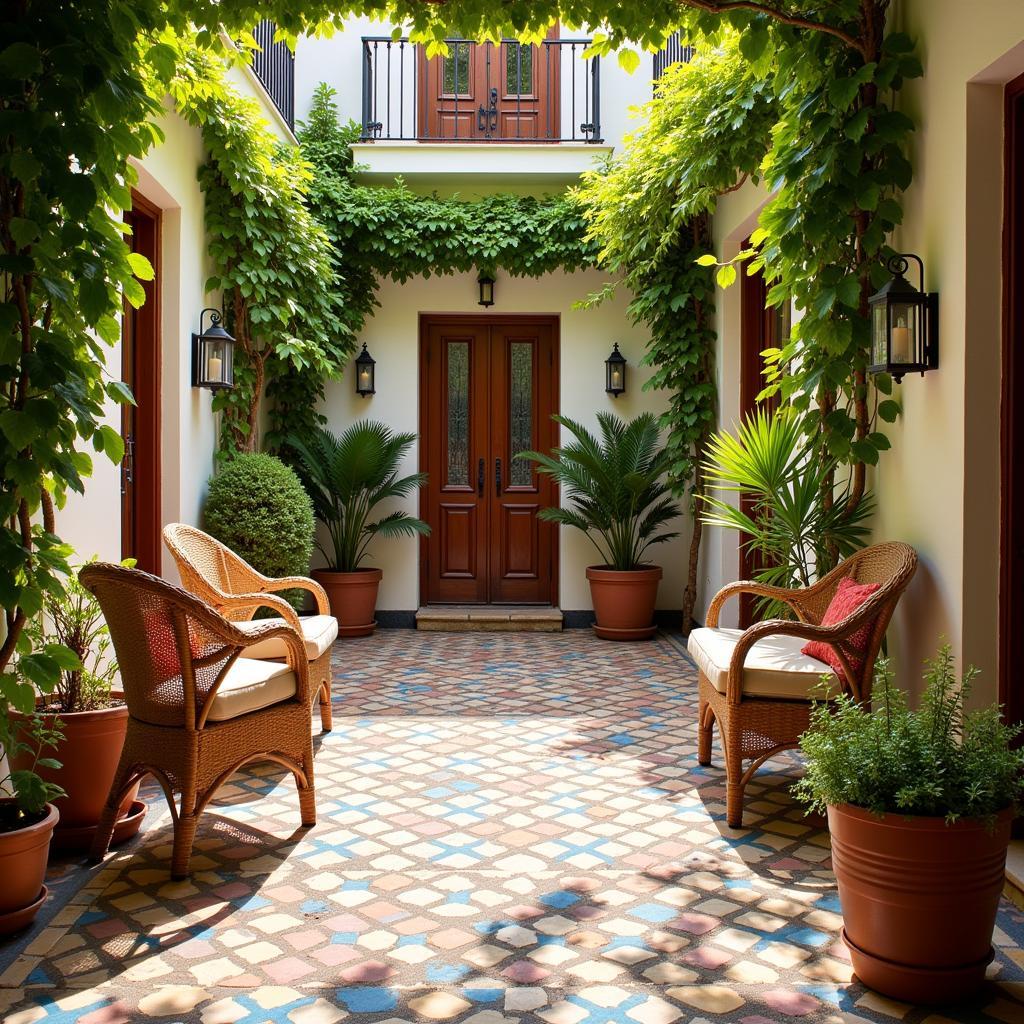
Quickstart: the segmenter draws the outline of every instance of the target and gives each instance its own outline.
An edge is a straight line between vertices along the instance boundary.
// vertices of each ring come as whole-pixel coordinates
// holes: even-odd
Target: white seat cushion
[[[328,651],[338,636],[338,626],[336,618],[330,615],[315,615],[299,617],[308,660],[315,661]],[[252,659],[261,659],[284,658],[286,654],[286,642],[279,637],[258,642],[244,650],[244,657]],[[270,618],[234,623],[244,631],[249,632],[267,625],[285,625],[285,620],[281,618]]]
[[[271,706],[294,696],[296,692],[296,677],[285,663],[239,658],[231,668],[219,687],[207,718],[211,721],[223,721]]]
[[[744,695],[787,699],[806,699],[824,694],[820,686],[822,676],[833,672],[828,665],[800,652],[807,640],[791,636],[771,636],[758,641],[748,651],[745,659],[742,686]],[[688,650],[702,673],[719,692],[726,693],[729,668],[733,652],[743,632],[739,629],[702,627],[690,631],[688,642]]]

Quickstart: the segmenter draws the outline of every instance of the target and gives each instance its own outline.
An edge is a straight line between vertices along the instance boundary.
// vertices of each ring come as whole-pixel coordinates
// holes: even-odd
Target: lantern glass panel
[[[366,363],[359,366],[358,375],[358,383],[360,391],[373,391],[373,376],[372,367]]]
[[[608,390],[618,391],[622,389],[623,381],[623,368],[621,363],[614,362],[609,365],[608,372]]]
[[[888,337],[887,306],[884,302],[873,307],[872,326],[872,363],[876,366],[883,366],[888,364]]]
[[[916,303],[895,301],[891,304],[890,311],[891,335],[891,364],[896,365],[916,364],[918,360],[919,314],[920,308]]]

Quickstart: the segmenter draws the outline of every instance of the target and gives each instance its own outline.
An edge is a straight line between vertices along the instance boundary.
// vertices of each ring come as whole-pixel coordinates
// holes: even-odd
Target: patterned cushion
[[[844,578],[840,582],[820,624],[824,626],[837,625],[856,612],[881,586],[876,583],[859,584],[848,578]],[[875,622],[872,619],[843,641],[841,645],[852,670],[859,679],[863,668],[868,641]],[[839,678],[847,682],[842,665],[833,645],[822,641],[810,641],[802,649],[802,653],[823,662],[831,667]]]

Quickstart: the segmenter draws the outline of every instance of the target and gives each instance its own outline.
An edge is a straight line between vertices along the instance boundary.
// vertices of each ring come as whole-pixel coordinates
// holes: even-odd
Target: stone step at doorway
[[[416,615],[417,630],[449,632],[560,632],[563,627],[563,617],[560,608],[542,606],[483,605],[431,605],[419,609]]]

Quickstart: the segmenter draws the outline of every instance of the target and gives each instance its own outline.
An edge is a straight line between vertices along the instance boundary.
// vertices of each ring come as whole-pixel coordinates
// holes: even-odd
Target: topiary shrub
[[[204,516],[206,530],[267,576],[276,577],[308,575],[313,547],[314,521],[311,501],[293,470],[271,455],[260,453],[244,453],[236,456],[210,481]],[[302,607],[304,591],[290,591],[281,594],[296,607]]]

